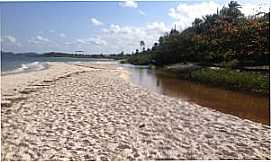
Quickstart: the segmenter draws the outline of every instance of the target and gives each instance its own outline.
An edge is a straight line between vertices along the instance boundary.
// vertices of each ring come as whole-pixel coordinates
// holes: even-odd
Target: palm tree
[[[237,1],[232,1],[228,4],[230,12],[232,17],[236,19],[237,18],[243,16],[243,15],[239,9],[241,8],[241,7],[240,3],[239,5]]]
[[[200,32],[200,25],[202,24],[203,20],[199,18],[197,18],[193,21],[195,22],[192,22],[192,25],[196,31],[196,32]]]
[[[195,18],[194,23],[193,21],[192,26],[196,27],[202,23],[203,22],[202,19],[198,18]]]
[[[239,5],[237,1],[230,1],[230,3],[228,5],[230,9],[236,9],[241,8],[241,7],[240,3]]]
[[[228,5],[228,9],[227,7],[223,7],[221,11],[220,12],[220,16],[222,16],[222,17],[227,19],[231,22],[236,22],[237,19],[244,16],[240,10],[241,6],[242,5],[238,4],[239,3],[235,1],[231,1]]]
[[[142,52],[145,48],[145,42],[141,40],[140,43],[140,47],[142,48]]]

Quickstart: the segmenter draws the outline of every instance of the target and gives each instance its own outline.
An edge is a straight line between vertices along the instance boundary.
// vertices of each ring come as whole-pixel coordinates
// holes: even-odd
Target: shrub
[[[237,89],[264,94],[269,94],[269,81],[268,77],[258,73],[248,72],[238,72],[234,70],[228,69],[218,69],[214,70],[214,69],[205,68],[205,69],[196,70],[191,73],[191,79],[194,80],[211,84],[223,86],[230,89]]]

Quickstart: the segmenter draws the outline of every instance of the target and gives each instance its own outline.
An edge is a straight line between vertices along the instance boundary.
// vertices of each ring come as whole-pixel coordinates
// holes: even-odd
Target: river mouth
[[[120,65],[131,73],[130,78],[131,81],[136,84],[152,90],[161,94],[181,99],[206,107],[228,114],[232,114],[241,118],[269,125],[270,121],[269,96],[261,96],[243,93],[224,89],[211,86],[205,84],[201,84],[185,80],[181,80],[173,76],[169,76],[143,66],[125,65]]]

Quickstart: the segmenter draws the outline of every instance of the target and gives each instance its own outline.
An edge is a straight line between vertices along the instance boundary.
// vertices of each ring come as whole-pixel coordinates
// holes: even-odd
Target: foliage
[[[129,57],[128,56],[127,62],[132,64],[141,65],[148,65],[152,63],[152,55],[146,51],[145,52],[139,53],[134,54]]]
[[[125,55],[124,52],[122,52],[118,54],[112,54],[108,55],[100,54],[72,54],[68,53],[52,52],[48,52],[50,53],[46,53],[39,55],[36,54],[37,57],[64,57],[81,58],[87,58],[104,59],[112,59],[117,60],[126,59],[131,55]]]
[[[192,72],[190,76],[192,80],[194,80],[207,83],[226,87],[230,89],[235,89],[242,90],[259,93],[264,94],[268,94],[269,92],[269,79],[263,75],[257,73],[249,72],[238,72],[234,70],[226,69],[216,69],[216,70],[208,68],[203,69],[197,70]]]
[[[245,17],[243,13],[240,10],[241,5],[236,2],[232,1],[228,4],[228,7],[224,7],[216,13],[211,15],[207,15],[201,18],[196,18],[190,27],[181,32],[174,29],[160,37],[158,43],[155,43],[151,50],[148,52],[144,51],[140,52],[137,50],[136,55],[132,55],[127,61],[133,64],[152,63],[160,66],[182,62],[198,62],[203,64],[226,63],[233,61],[234,67],[241,66],[248,66],[265,65],[269,64],[269,59],[270,55],[269,51],[270,47],[270,32],[269,27],[270,13],[259,13],[253,16]],[[139,43],[143,48],[143,40]]]
[[[140,41],[140,46],[142,49],[142,51],[145,51],[145,42],[144,41]]]

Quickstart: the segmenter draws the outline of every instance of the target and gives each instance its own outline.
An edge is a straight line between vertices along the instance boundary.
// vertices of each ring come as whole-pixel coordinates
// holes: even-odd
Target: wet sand
[[[131,83],[128,79],[128,72],[114,65],[106,64],[91,64],[71,65],[63,63],[49,63],[50,67],[46,70],[2,76],[1,80],[2,100],[1,104],[2,138],[2,160],[122,160],[195,159],[270,159],[270,127],[257,123],[219,112],[178,99],[165,96],[140,87]]]

